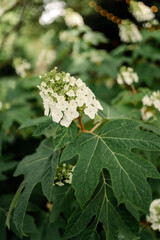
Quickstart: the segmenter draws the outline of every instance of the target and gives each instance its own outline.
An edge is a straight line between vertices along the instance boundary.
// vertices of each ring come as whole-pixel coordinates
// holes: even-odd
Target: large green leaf
[[[53,122],[51,118],[46,116],[43,116],[35,119],[31,119],[23,123],[20,128],[21,129],[25,128],[30,127],[36,126],[36,128],[33,135],[36,136],[38,136],[46,133],[50,131],[55,131],[58,126],[58,124],[54,122]]]
[[[74,198],[73,193],[73,188],[71,186],[65,185],[66,186],[59,187],[55,186],[53,189],[53,199],[52,197],[53,206],[52,210],[50,214],[50,223],[51,223],[55,222],[58,218],[61,212],[62,213],[63,211],[64,216],[67,218],[71,213],[73,201]]]
[[[54,139],[55,150],[61,149],[62,148],[68,144],[74,142],[76,138],[77,134],[77,127],[74,121],[68,128],[64,127],[60,125],[58,125],[58,129],[57,127],[55,134]]]
[[[106,233],[106,240],[113,240],[117,239],[118,232],[122,232],[126,236],[128,240],[133,240],[138,239],[137,234],[138,236],[138,225],[134,218],[130,214],[130,213],[126,211],[124,207],[118,207],[113,195],[110,184],[106,180],[103,172],[101,178],[101,179],[99,184],[91,200],[87,203],[83,209],[79,208],[75,210],[68,222],[64,239],[69,239],[74,236],[79,235],[79,240],[90,239],[94,239],[93,236],[96,230],[98,223],[99,222],[103,223],[103,227]]]
[[[73,174],[73,186],[75,190],[76,197],[82,207],[90,198],[98,184],[100,172],[104,168],[109,170],[111,177],[114,193],[119,203],[130,202],[135,207],[147,213],[151,199],[151,191],[149,185],[146,180],[146,178],[160,178],[159,174],[153,165],[149,162],[131,151],[133,148],[137,148],[145,150],[156,151],[160,151],[160,138],[154,134],[143,131],[140,129],[141,123],[131,120],[115,120],[103,126],[98,136],[97,134],[91,133],[82,133],[77,139],[75,143],[68,145],[62,153],[61,162],[66,161],[78,154],[79,158]]]
[[[77,132],[77,127],[74,121],[68,128],[67,128],[60,125],[52,121],[52,119],[53,118],[44,116],[36,119],[33,119],[29,120],[21,125],[20,129],[26,128],[29,127],[36,126],[36,128],[33,135],[36,136],[38,136],[44,134],[50,134],[54,139],[54,149],[57,150],[62,148],[68,144],[74,142],[75,138],[76,140]]]
[[[23,224],[23,220],[29,198],[33,189],[36,185],[37,183],[41,182],[42,187],[42,191],[49,201],[51,200],[53,187],[54,179],[56,172],[57,165],[59,157],[59,151],[54,151],[53,139],[49,137],[49,139],[44,140],[40,145],[37,150],[37,152],[32,155],[26,156],[19,164],[15,173],[15,177],[16,176],[23,174],[24,175],[24,179],[19,188],[20,189],[24,185],[24,189],[20,195],[17,203],[14,210],[14,215],[13,219],[16,226],[19,231],[22,231]]]

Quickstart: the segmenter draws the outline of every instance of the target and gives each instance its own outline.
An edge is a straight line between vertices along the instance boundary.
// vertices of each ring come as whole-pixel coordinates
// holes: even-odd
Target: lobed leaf
[[[104,125],[99,134],[99,135],[88,133],[81,134],[73,144],[69,144],[64,150],[61,157],[61,162],[66,161],[78,154],[79,158],[73,174],[73,186],[75,190],[76,197],[82,207],[91,197],[98,183],[101,170],[105,168],[109,170],[111,177],[113,189],[115,195],[119,203],[130,202],[135,207],[142,210],[143,212],[147,212],[151,201],[151,192],[150,187],[146,180],[148,178],[159,178],[160,176],[155,167],[149,162],[131,151],[134,148],[152,151],[160,151],[160,138],[154,134],[140,130],[140,123],[132,120],[115,120]]]
[[[111,190],[111,185],[107,189],[107,184],[103,172],[102,177],[98,186],[95,193],[90,201],[86,203],[83,209],[79,208],[75,210],[68,222],[68,223],[64,237],[65,240],[69,239],[74,236],[78,235],[80,240],[89,239],[95,239],[91,237],[93,237],[99,222],[103,223],[104,228],[106,233],[106,240],[113,240],[117,239],[118,232],[122,232],[126,236],[128,240],[134,240],[138,239],[138,225],[134,218],[122,207],[117,207],[115,202],[113,200],[113,194]],[[95,217],[94,221],[91,220]]]
[[[14,210],[14,214],[13,219],[16,226],[18,230],[22,232],[23,222],[24,217],[28,201],[30,196],[33,189],[36,185],[37,183],[41,182],[42,187],[42,191],[49,201],[51,200],[53,187],[54,179],[56,172],[57,165],[59,158],[59,151],[54,151],[53,139],[51,138],[50,138],[43,141],[38,148],[36,153],[33,154],[25,157],[19,164],[15,173],[15,177],[16,176],[23,174],[24,175],[24,179],[22,183],[21,184],[19,189],[23,186],[24,186],[24,190],[23,191],[20,195],[17,203]]]

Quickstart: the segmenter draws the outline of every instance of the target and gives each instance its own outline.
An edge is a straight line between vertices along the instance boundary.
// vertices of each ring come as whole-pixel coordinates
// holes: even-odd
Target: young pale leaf
[[[106,240],[115,240],[117,236],[118,232],[123,233],[125,237],[126,235],[128,240],[134,240],[138,239],[137,235],[139,230],[138,225],[134,218],[122,207],[117,208],[117,204],[116,203],[110,186],[107,185],[103,174],[102,172],[102,177],[98,186],[95,193],[90,201],[85,205],[83,209],[79,208],[75,210],[75,211],[69,219],[64,238],[65,240],[70,239],[78,234],[80,240],[89,239],[95,239],[91,237],[93,237],[97,227],[98,222],[103,223],[103,227],[106,233]],[[92,221],[94,216],[96,218]]]
[[[38,148],[36,153],[33,154],[25,157],[20,163],[17,168],[15,175],[16,176],[23,174],[24,176],[24,180],[21,184],[21,186],[24,186],[24,189],[20,196],[16,206],[15,206],[13,219],[16,226],[19,231],[22,231],[23,223],[25,212],[29,198],[33,189],[37,183],[41,182],[42,187],[42,191],[49,201],[51,200],[53,187],[54,179],[56,172],[57,165],[59,157],[59,152],[54,150],[53,140],[54,139],[50,138],[43,141]]]
[[[114,193],[119,203],[130,202],[133,206],[147,213],[151,199],[151,192],[150,187],[145,178],[159,178],[160,176],[154,166],[146,160],[130,151],[134,148],[137,148],[145,150],[156,151],[160,151],[160,138],[154,134],[140,130],[140,123],[132,120],[115,120],[104,125],[99,134],[85,133],[81,134],[77,139],[75,143],[68,145],[62,153],[61,162],[66,161],[78,154],[79,158],[73,174],[73,186],[75,190],[76,197],[82,207],[90,198],[98,184],[100,172],[104,168],[109,170],[111,177]]]

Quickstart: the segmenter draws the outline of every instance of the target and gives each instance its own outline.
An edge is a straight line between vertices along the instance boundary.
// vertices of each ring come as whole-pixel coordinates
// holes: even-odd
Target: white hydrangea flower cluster
[[[131,21],[128,19],[124,20],[122,20],[121,24],[117,25],[119,26],[119,35],[122,42],[129,43],[133,43],[140,42],[142,40],[142,36],[136,25]]]
[[[160,91],[158,90],[159,91],[154,91],[151,96],[145,95],[142,100],[143,106],[141,110],[142,118],[144,120],[148,120],[149,118],[154,116],[154,111],[155,109],[159,111],[160,113]]]
[[[139,80],[139,78],[136,72],[134,72],[134,69],[130,67],[122,66],[120,69],[120,71],[117,76],[117,83],[121,85],[125,84],[130,85],[134,84],[132,83],[137,83]]]
[[[153,200],[151,204],[149,210],[149,214],[150,212],[149,216],[146,217],[146,220],[151,223],[151,228],[154,230],[159,230],[160,232],[160,199],[156,199],[154,200]]]
[[[66,25],[69,27],[83,26],[84,24],[84,22],[82,16],[78,13],[74,11],[72,10],[74,9],[68,8],[66,11],[64,18]]]
[[[37,86],[40,90],[40,95],[43,100],[45,110],[44,114],[47,116],[52,116],[52,120],[57,123],[59,123],[63,126],[67,127],[71,124],[73,120],[78,118],[80,115],[84,114],[88,116],[93,120],[97,114],[98,110],[103,110],[101,105],[93,93],[80,78],[77,79],[69,74],[64,72],[60,73],[57,72],[56,68],[49,73],[45,74],[41,77],[42,81],[41,85]]]
[[[58,165],[55,179],[55,183],[54,184],[59,186],[63,186],[65,183],[70,184],[72,183],[72,179],[73,173],[75,166],[73,166],[69,164],[63,163],[64,164],[59,164],[59,167]]]
[[[25,59],[19,58],[15,58],[13,62],[17,75],[21,76],[23,78],[27,76],[27,69],[28,71],[31,67],[30,63],[28,63]]]
[[[138,2],[136,1],[130,1],[130,6],[129,10],[131,13],[135,18],[138,22],[142,22],[149,21],[153,20],[155,18],[155,14],[153,12],[150,7],[146,6],[143,2],[139,1]]]

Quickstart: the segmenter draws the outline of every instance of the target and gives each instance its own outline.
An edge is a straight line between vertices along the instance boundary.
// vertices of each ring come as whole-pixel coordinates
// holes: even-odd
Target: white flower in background
[[[143,23],[143,27],[146,28],[151,28],[156,26],[159,25],[159,21],[156,19],[153,20],[148,22]]]
[[[44,109],[44,115],[51,116],[54,122],[59,123],[63,126],[67,127],[71,124],[73,120],[79,118],[80,114],[84,114],[88,116],[93,120],[97,114],[98,110],[103,110],[101,105],[93,93],[80,78],[77,79],[68,73],[63,72],[59,74],[55,69],[50,72],[40,77],[42,81],[40,86],[36,86],[40,89],[40,95],[43,101]]]
[[[153,112],[155,112],[155,109],[159,111],[160,113],[160,91],[158,90],[159,91],[154,91],[151,96],[145,95],[142,100],[143,106],[141,110],[142,118],[144,120],[148,120],[149,118],[154,116]]]
[[[143,105],[148,106],[152,106],[152,102],[150,97],[147,95],[145,95],[142,100]]]
[[[132,22],[130,20],[126,19],[127,20],[122,20],[121,24],[117,25],[119,26],[119,35],[122,42],[129,43],[133,43],[140,42],[142,40],[142,36],[136,25]]]
[[[160,112],[160,91],[159,90],[157,91],[152,93],[151,98],[152,103],[155,108]]]
[[[42,68],[49,65],[53,63],[53,62],[56,58],[56,51],[51,49],[45,49],[41,50],[38,56],[36,64],[36,67]]]
[[[71,166],[73,165],[62,163],[64,164],[59,164],[59,167],[58,165],[55,179],[55,183],[54,184],[59,186],[63,186],[65,183],[70,184],[72,183],[72,179],[73,173],[75,166]]]
[[[151,223],[151,228],[154,230],[156,230],[160,231],[160,199],[155,199],[157,200],[153,200],[150,206],[149,210],[149,214],[146,218],[147,221]]]
[[[133,83],[137,83],[139,80],[138,76],[136,72],[134,72],[134,69],[130,67],[122,66],[120,69],[120,71],[117,76],[117,83],[120,85],[126,84],[128,85],[132,85]]]
[[[150,21],[154,19],[155,18],[155,14],[153,12],[150,7],[146,6],[143,2],[139,1],[138,2],[136,1],[130,1],[130,6],[129,10],[131,13],[135,18],[138,22]]]
[[[144,105],[141,109],[142,120],[143,119],[145,121],[149,120],[151,117],[155,117],[154,116],[151,110],[150,110],[145,106]]]
[[[65,12],[65,5],[66,5],[64,1],[58,0],[43,0],[44,4],[44,10],[41,15],[39,19],[39,23],[42,25],[47,25],[52,23],[60,16],[64,16]]]
[[[68,27],[83,26],[84,24],[84,22],[82,16],[78,13],[69,8],[68,10],[67,8],[64,18],[65,22]]]
[[[31,70],[31,66],[30,63],[28,63],[25,59],[19,58],[15,58],[13,62],[13,64],[15,68],[17,75],[21,76],[23,78],[27,76],[27,72],[30,68]]]

